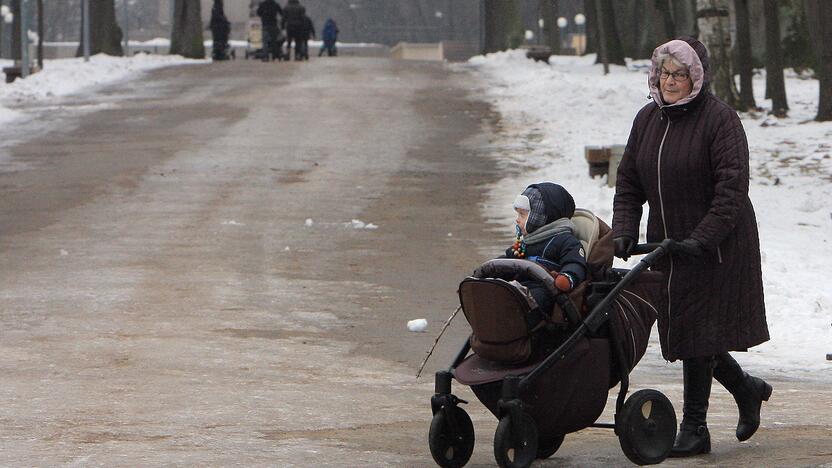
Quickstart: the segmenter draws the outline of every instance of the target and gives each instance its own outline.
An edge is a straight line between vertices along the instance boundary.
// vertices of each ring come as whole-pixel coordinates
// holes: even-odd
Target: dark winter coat
[[[647,242],[658,242],[665,238],[680,240],[692,238],[704,245],[705,253],[699,259],[676,254],[664,258],[656,268],[664,272],[668,306],[659,313],[658,321],[663,355],[669,360],[711,355],[730,350],[743,350],[769,340],[764,304],[759,240],[755,215],[748,193],[749,177],[749,152],[744,130],[736,112],[708,91],[709,65],[705,46],[693,38],[668,42],[655,50],[649,80],[654,101],[640,110],[635,119],[617,175],[613,222],[614,235],[637,239],[644,201],[650,205],[647,230]],[[671,53],[687,66],[694,84],[691,96],[673,105],[664,105],[658,87],[657,55],[660,51]]]
[[[264,28],[269,27],[277,27],[278,24],[277,17],[283,14],[281,7],[273,0],[264,0],[258,5],[257,14],[261,19],[262,25]]]
[[[300,4],[297,0],[289,0],[283,11],[283,27],[292,34],[301,34],[304,27],[304,18],[306,15],[305,7]]]
[[[339,31],[336,24],[334,20],[328,18],[322,31],[322,40],[327,43],[333,43],[337,41],[337,36]]]
[[[303,40],[308,40],[316,37],[316,33],[313,21],[308,16],[304,16],[304,26],[302,31],[301,36]]]
[[[213,7],[209,25],[212,32],[212,40],[218,43],[227,44],[230,33],[230,23],[220,8]]]
[[[547,236],[535,242],[526,244],[525,258],[536,262],[548,270],[572,275],[577,285],[586,279],[587,266],[583,248],[581,242],[574,236],[574,226],[567,219],[563,218],[565,228],[556,230],[551,236]],[[511,247],[506,250],[505,256],[510,258],[514,257]],[[566,226],[567,223],[572,227]],[[544,226],[541,230],[547,228]]]

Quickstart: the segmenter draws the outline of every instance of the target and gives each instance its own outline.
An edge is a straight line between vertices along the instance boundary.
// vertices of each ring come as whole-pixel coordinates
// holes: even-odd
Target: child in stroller
[[[560,291],[568,292],[584,281],[587,275],[587,267],[584,248],[575,234],[577,228],[571,219],[575,213],[574,199],[566,189],[554,183],[545,182],[528,186],[515,200],[513,205],[517,216],[515,222],[516,239],[513,246],[506,250],[505,258],[525,258],[539,264],[551,272],[555,279],[555,285]],[[528,289],[540,312],[550,315],[554,304],[553,299],[545,290],[542,283],[531,280],[527,280],[520,283]]]

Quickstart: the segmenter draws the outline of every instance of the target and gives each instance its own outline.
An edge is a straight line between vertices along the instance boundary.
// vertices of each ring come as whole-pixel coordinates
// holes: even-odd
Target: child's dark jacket
[[[526,242],[525,258],[535,261],[548,270],[572,274],[576,286],[586,279],[587,266],[583,246],[574,234],[575,228],[573,223],[567,218],[561,218],[538,229],[533,233],[526,236]],[[506,250],[506,257],[513,258],[512,247]]]

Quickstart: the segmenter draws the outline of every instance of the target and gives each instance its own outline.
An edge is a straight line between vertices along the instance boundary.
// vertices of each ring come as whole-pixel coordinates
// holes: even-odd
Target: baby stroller
[[[460,304],[473,332],[447,370],[437,372],[431,405],[433,413],[428,442],[435,462],[442,467],[463,467],[473,454],[474,434],[472,420],[459,404],[465,402],[451,393],[452,379],[470,387],[476,396],[499,420],[494,437],[494,455],[500,467],[527,467],[536,459],[550,458],[559,448],[565,435],[588,427],[613,428],[625,455],[636,465],[661,463],[670,453],[677,431],[675,411],[667,397],[657,390],[639,390],[626,399],[630,372],[643,355],[661,298],[662,273],[646,270],[670,250],[672,241],[637,246],[635,255],[647,254],[633,270],[612,269],[612,234],[609,227],[587,210],[577,210],[572,220],[578,227],[577,236],[585,247],[590,279],[567,295],[556,290],[551,274],[535,262],[517,259],[496,259],[484,263],[459,285]],[[532,312],[527,296],[511,280],[537,279],[555,299],[556,305],[552,316],[535,326],[528,318]],[[595,422],[603,411],[610,389],[620,382],[613,423]]]

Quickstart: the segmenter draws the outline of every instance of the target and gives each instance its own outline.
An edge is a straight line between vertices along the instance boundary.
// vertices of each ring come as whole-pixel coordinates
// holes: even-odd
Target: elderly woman
[[[709,65],[706,47],[694,38],[684,38],[663,44],[654,51],[648,80],[652,101],[637,113],[618,172],[614,205],[613,227],[616,256],[627,258],[638,238],[643,203],[650,203],[646,240],[653,243],[668,238],[677,240],[677,248],[655,267],[665,273],[667,307],[659,313],[660,340],[664,357],[670,361],[683,360],[684,389],[683,419],[671,456],[688,456],[710,452],[710,437],[705,420],[713,377],[733,395],[740,413],[736,436],[741,442],[751,437],[759,426],[761,404],[770,397],[772,387],[759,378],[747,375],[727,351],[744,351],[769,339],[764,306],[759,241],[754,211],[748,195],[749,155],[745,133],[736,112],[709,92]]]

